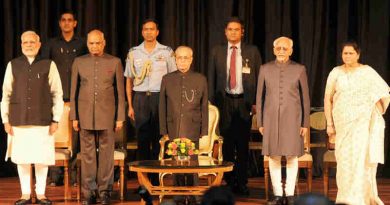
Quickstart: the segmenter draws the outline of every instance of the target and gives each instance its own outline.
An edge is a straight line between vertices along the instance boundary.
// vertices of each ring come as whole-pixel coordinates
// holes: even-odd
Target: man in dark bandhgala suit
[[[223,155],[225,160],[235,162],[234,171],[225,175],[225,179],[229,187],[236,193],[243,195],[249,195],[249,190],[247,187],[247,174],[250,131],[251,125],[251,116],[255,103],[257,79],[257,74],[261,64],[261,57],[259,51],[255,46],[246,44],[241,40],[244,33],[244,25],[240,19],[233,17],[228,20],[225,29],[225,33],[228,43],[214,47],[209,58],[208,76],[209,94],[209,100],[219,108],[221,115],[221,119],[219,127],[221,135],[224,137],[223,150]]]

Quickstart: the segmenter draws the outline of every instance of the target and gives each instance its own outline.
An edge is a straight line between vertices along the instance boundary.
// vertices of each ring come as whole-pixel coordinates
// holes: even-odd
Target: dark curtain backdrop
[[[20,36],[23,31],[30,29],[35,30],[41,37],[41,42],[46,42],[49,38],[59,35],[58,20],[60,14],[67,9],[75,12],[78,21],[77,34],[84,37],[89,30],[96,28],[101,29],[105,34],[107,43],[106,51],[121,58],[124,62],[128,49],[142,43],[141,28],[141,21],[146,18],[154,18],[160,23],[160,34],[158,39],[161,43],[175,48],[179,45],[186,44],[194,49],[194,56],[193,69],[206,74],[209,51],[214,45],[225,43],[224,29],[225,19],[231,16],[238,16],[244,20],[245,28],[244,41],[257,45],[265,62],[273,60],[272,45],[274,39],[282,35],[291,37],[294,41],[294,51],[292,59],[306,65],[308,73],[312,106],[323,106],[323,96],[327,75],[333,67],[340,64],[340,46],[343,41],[353,39],[360,43],[362,49],[361,62],[370,65],[389,83],[390,79],[389,63],[390,1],[385,0],[231,0],[81,0],[4,0],[0,3],[1,16],[0,37],[3,45],[0,50],[1,83],[7,62],[17,56],[21,55]],[[6,135],[1,129],[0,144],[0,176],[7,172],[8,166],[3,162],[6,146]],[[390,165],[389,156],[385,168],[389,170]],[[390,121],[389,114],[386,114],[387,126]],[[390,133],[386,130],[387,138]]]

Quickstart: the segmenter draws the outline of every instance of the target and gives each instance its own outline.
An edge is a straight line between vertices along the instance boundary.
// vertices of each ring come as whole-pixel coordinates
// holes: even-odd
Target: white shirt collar
[[[28,61],[30,64],[30,66],[35,59],[35,57],[28,57],[26,56],[28,60]]]
[[[241,42],[240,42],[236,44],[231,44],[233,43],[228,42],[228,48],[230,49],[232,46],[236,46],[238,50],[239,49],[241,48]]]

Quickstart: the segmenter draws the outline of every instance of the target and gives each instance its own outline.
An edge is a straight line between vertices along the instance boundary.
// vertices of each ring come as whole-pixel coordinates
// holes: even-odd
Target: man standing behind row
[[[79,56],[84,55],[87,51],[86,45],[83,39],[75,35],[75,29],[77,26],[77,20],[72,12],[67,11],[67,12],[62,13],[61,17],[59,21],[59,26],[61,30],[60,36],[55,38],[50,39],[48,43],[44,44],[41,51],[41,56],[44,58],[53,60],[56,64],[58,69],[61,80],[63,92],[63,100],[69,103],[71,74],[72,69],[71,69],[74,59]],[[73,148],[73,153],[71,161],[71,182],[73,185],[76,181],[76,172],[75,168],[76,160],[77,153],[79,152],[79,148],[78,137],[75,133],[72,138]],[[50,173],[51,185],[59,185],[63,184],[63,177],[62,168],[58,167],[50,167]]]
[[[61,78],[63,93],[63,98],[65,102],[69,102],[71,74],[72,70],[72,64],[75,58],[82,55],[86,54],[87,50],[86,45],[83,39],[75,34],[75,29],[77,26],[77,21],[73,13],[69,12],[66,12],[61,15],[59,22],[59,26],[61,30],[60,36],[55,38],[50,39],[42,48],[41,55],[43,58],[52,59],[56,63]]]
[[[145,41],[138,46],[130,49],[126,63],[126,69],[124,74],[127,78],[126,85],[126,91],[129,107],[128,115],[135,123],[138,147],[138,160],[157,159],[160,147],[159,142],[160,137],[159,130],[159,114],[158,110],[159,102],[159,95],[162,77],[166,74],[176,70],[173,51],[170,47],[162,45],[156,40],[159,33],[158,25],[153,19],[146,19],[142,26],[142,35]],[[158,183],[157,177],[151,179],[154,184]]]
[[[249,190],[246,185],[247,183],[247,172],[249,149],[249,142],[251,123],[251,111],[254,104],[255,106],[257,74],[261,64],[261,57],[257,48],[252,45],[245,44],[241,41],[244,31],[242,20],[232,16],[226,23],[225,33],[228,43],[224,45],[216,46],[212,51],[209,64],[208,73],[209,95],[210,101],[216,105],[221,112],[220,133],[224,137],[223,150],[223,156],[226,161],[236,162],[232,173],[227,173],[225,178],[228,185],[238,194],[249,195]]]
[[[88,33],[87,45],[89,50],[89,54],[76,58],[72,68],[71,95],[70,94],[71,104],[70,119],[73,120],[73,129],[80,132],[81,156],[82,182],[82,188],[85,200],[83,201],[83,205],[96,204],[96,192],[98,190],[102,204],[110,204],[110,192],[112,191],[114,170],[114,147],[115,143],[114,130],[117,132],[122,128],[125,118],[124,99],[124,81],[122,65],[120,59],[105,53],[104,48],[106,44],[103,33],[98,30],[93,30]],[[98,142],[98,163],[96,160],[97,153],[96,146]]]

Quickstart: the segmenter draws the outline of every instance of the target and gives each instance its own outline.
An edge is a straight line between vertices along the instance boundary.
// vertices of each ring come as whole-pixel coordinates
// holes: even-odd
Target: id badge
[[[246,74],[250,74],[250,70],[251,70],[249,66],[248,67],[249,61],[249,59],[245,59],[245,66],[242,67],[242,73]]]

